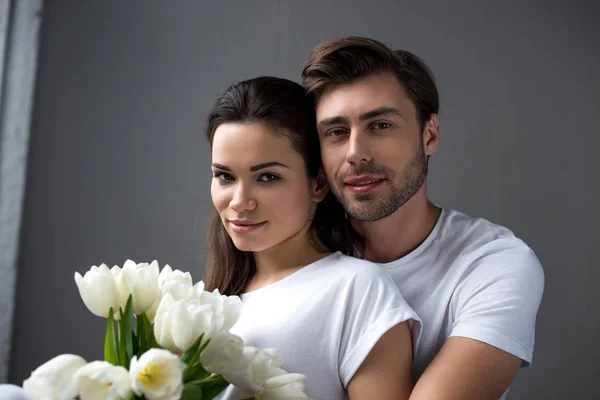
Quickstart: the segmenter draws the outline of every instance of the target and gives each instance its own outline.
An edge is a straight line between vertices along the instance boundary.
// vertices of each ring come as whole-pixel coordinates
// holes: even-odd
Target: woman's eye
[[[260,176],[258,180],[261,182],[270,182],[282,179],[276,175],[268,173],[265,173]]]
[[[233,177],[229,174],[224,172],[218,171],[217,171],[213,173],[213,177],[218,180],[226,182],[229,181],[233,181]]]

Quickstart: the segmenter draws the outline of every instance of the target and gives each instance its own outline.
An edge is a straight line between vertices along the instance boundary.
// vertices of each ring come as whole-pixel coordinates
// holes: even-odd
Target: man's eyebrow
[[[401,113],[399,109],[387,106],[383,106],[364,113],[359,116],[359,121],[363,122],[374,118],[386,115],[397,115],[403,118],[405,118],[403,114]]]
[[[318,126],[322,128],[323,128],[334,125],[341,124],[348,124],[348,120],[345,118],[341,116],[333,116],[335,117],[326,118],[318,122]]]
[[[398,108],[390,107],[386,106],[382,106],[369,111],[364,113],[359,116],[359,121],[363,122],[377,117],[388,115],[397,115],[404,119],[405,117]],[[348,119],[342,116],[335,116],[326,118],[318,122],[319,128],[325,128],[329,126],[341,124],[348,124]]]

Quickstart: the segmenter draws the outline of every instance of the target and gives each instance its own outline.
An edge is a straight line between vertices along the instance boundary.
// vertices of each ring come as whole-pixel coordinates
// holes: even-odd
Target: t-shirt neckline
[[[251,297],[255,295],[272,289],[296,279],[304,273],[317,267],[329,260],[340,255],[341,253],[340,251],[336,251],[314,262],[303,267],[289,275],[277,281],[252,291],[244,293],[238,296],[242,299],[246,299]]]
[[[408,254],[401,258],[387,263],[376,263],[381,267],[385,269],[391,269],[399,267],[413,260],[424,252],[438,236],[442,225],[444,221],[447,217],[447,211],[445,208],[441,208],[441,212],[439,217],[435,224],[433,229],[424,241],[414,250]]]

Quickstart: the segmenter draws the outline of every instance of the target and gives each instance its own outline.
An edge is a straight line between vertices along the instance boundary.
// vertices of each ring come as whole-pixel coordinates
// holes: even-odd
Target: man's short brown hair
[[[302,74],[303,83],[306,89],[315,99],[317,103],[325,90],[335,85],[344,84],[349,84],[377,73],[390,72],[395,75],[415,105],[420,125],[422,130],[432,114],[439,114],[439,93],[433,75],[430,70],[420,58],[410,52],[403,50],[394,50],[379,41],[362,37],[346,37],[331,40],[321,43],[313,49],[304,67]]]

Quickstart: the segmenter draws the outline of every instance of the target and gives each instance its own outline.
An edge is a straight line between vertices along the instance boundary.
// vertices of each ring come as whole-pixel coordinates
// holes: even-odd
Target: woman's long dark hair
[[[304,158],[308,177],[313,179],[317,177],[322,165],[314,111],[313,100],[307,96],[302,86],[290,80],[272,77],[259,77],[231,85],[216,101],[208,118],[206,135],[211,147],[215,132],[220,125],[226,123],[265,123],[290,139],[292,146]],[[207,275],[205,281],[206,289],[211,291],[217,288],[224,295],[239,295],[244,291],[257,269],[252,252],[245,252],[237,249],[225,228],[217,212],[213,209],[213,214],[206,237],[207,243]],[[350,226],[342,207],[330,191],[318,206],[311,227],[311,236],[317,238],[329,251],[340,251],[346,254],[353,254],[354,245],[358,238]]]

